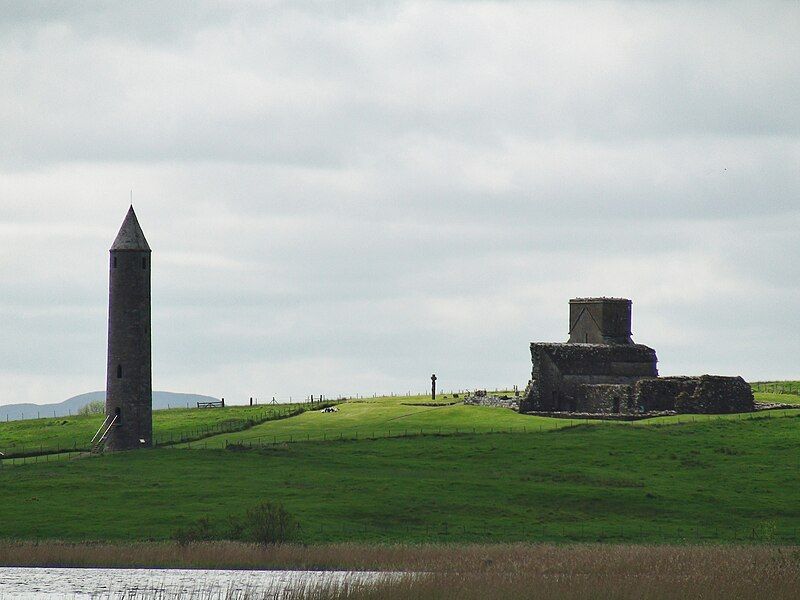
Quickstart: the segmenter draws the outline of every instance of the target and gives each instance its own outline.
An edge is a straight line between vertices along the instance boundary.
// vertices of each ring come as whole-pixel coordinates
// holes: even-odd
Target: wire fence
[[[272,406],[276,405],[321,402],[351,400],[364,400],[382,398],[424,397],[431,398],[431,389],[418,392],[408,391],[404,393],[391,392],[385,393],[359,394],[312,394],[304,396],[286,395],[277,395],[265,398],[253,396],[248,399],[237,399],[232,403],[230,399],[226,400],[226,407],[230,408],[248,406]],[[91,416],[92,413],[82,413],[78,410],[55,408],[50,408],[43,404],[40,409],[17,413],[12,417],[10,413],[6,413],[2,421],[10,422],[14,421],[77,417],[78,416]],[[155,411],[196,409],[195,402],[175,402],[152,409]],[[436,398],[459,398],[471,394],[470,390],[436,390]],[[493,390],[486,390],[490,393],[502,393],[519,394],[518,388],[508,389],[497,388]],[[0,406],[0,411],[8,407]],[[220,399],[225,400],[225,396]]]
[[[4,458],[0,460],[0,468],[5,468],[11,466],[55,462],[62,462],[79,458],[89,455],[89,450],[79,450],[63,449],[57,453],[14,456]]]
[[[277,408],[270,410],[266,410],[259,414],[237,422],[222,422],[215,424],[204,425],[171,433],[153,437],[153,446],[165,446],[189,442],[226,433],[231,433],[243,431],[263,423],[290,418],[301,414],[309,410],[319,410],[336,404],[336,402],[323,402],[319,403],[298,405],[294,408]]]
[[[364,400],[382,398],[431,397],[431,389],[421,391],[408,391],[404,393],[389,392],[385,393],[360,394],[312,395],[302,397],[298,396],[273,396],[266,399],[254,397],[249,398],[250,403],[238,404],[233,404],[228,401],[227,407],[244,406],[264,406],[299,403],[314,401],[334,399],[340,400]],[[750,382],[752,389],[757,392],[800,395],[800,381],[779,381],[775,382]],[[69,410],[65,413],[55,409],[43,408],[28,413],[27,420],[61,418],[77,416],[81,416],[78,411]],[[471,390],[465,389],[456,390],[437,390],[436,394],[437,398],[462,398],[471,394]],[[518,387],[511,388],[498,388],[484,390],[488,393],[497,394],[513,394],[518,397],[521,393]],[[178,410],[195,408],[191,402],[170,404],[153,410]],[[24,411],[19,417],[11,418],[8,413],[4,421],[26,420]]]
[[[153,435],[153,446],[166,446],[193,441],[216,435],[240,432],[262,423],[289,418],[310,410],[316,410],[335,405],[337,402],[316,402],[288,407],[277,405],[266,407],[259,413],[250,413],[247,418],[239,418],[235,417],[218,423],[213,423],[161,434]],[[87,435],[85,438],[72,440],[68,442],[58,442],[54,445],[36,444],[20,444],[14,447],[0,450],[0,457],[4,457],[5,461],[16,459],[33,458],[43,456],[69,453],[74,454],[89,452],[92,448]]]
[[[348,398],[343,396],[330,396],[312,394],[304,397],[296,396],[274,396],[266,400],[254,397],[249,398],[249,402],[239,403],[233,403],[226,401],[225,408],[259,407],[257,406],[268,407],[278,405],[312,403],[327,401],[341,401]],[[79,410],[56,408],[49,408],[43,404],[40,409],[17,413],[12,417],[10,412],[6,413],[4,418],[0,418],[0,422],[9,422],[46,419],[62,419],[66,418],[96,416],[101,415],[103,412],[87,412],[83,413]],[[197,408],[196,402],[175,402],[153,408],[153,412],[183,410],[193,410]],[[7,410],[9,406],[0,406],[0,411]]]
[[[401,427],[382,429],[354,429],[338,431],[302,432],[273,433],[244,438],[224,438],[219,441],[204,439],[187,443],[185,447],[191,449],[213,449],[222,448],[231,450],[262,449],[281,444],[309,442],[317,442],[357,441],[404,438],[427,436],[448,436],[490,434],[519,434],[552,432],[586,425],[595,426],[619,426],[620,422],[591,419],[553,419],[540,420],[529,425],[498,427]],[[680,415],[668,417],[669,421],[657,422],[640,422],[642,427],[666,427],[679,424],[719,421],[759,420],[800,415],[800,407],[796,410],[775,410],[725,415]],[[629,426],[636,422],[623,422]]]
[[[751,382],[751,388],[756,392],[797,395],[800,396],[800,381],[794,382]]]
[[[518,434],[557,431],[584,425],[598,426],[619,426],[622,422],[585,418],[579,419],[553,418],[541,419],[528,425],[500,427],[463,426],[447,427],[403,427],[380,429],[355,429],[338,431],[273,433],[238,439],[209,440],[219,435],[241,433],[261,423],[289,418],[312,409],[316,410],[335,405],[335,401],[303,406],[291,410],[285,409],[261,414],[261,420],[250,419],[244,423],[222,423],[212,426],[194,428],[174,435],[164,435],[154,439],[154,446],[165,447],[181,446],[190,449],[227,449],[231,450],[262,449],[281,444],[307,442],[326,442],[372,440],[426,436],[449,436],[487,434]],[[722,421],[760,420],[781,417],[800,416],[800,405],[797,410],[785,409],[723,415],[690,414],[669,416],[659,421],[624,422],[628,425],[658,428],[681,424]],[[0,462],[0,466],[29,464],[43,462],[53,462],[63,455],[62,460],[82,457],[90,452],[89,446],[78,447],[77,443],[72,447],[67,446],[56,449],[36,448],[6,454]]]

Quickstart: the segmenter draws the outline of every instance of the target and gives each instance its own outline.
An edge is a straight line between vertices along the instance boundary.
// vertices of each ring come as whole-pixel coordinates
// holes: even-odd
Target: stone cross
[[[431,387],[431,394],[432,400],[436,400],[436,382],[437,378],[435,374],[432,374],[431,379],[432,386]]]

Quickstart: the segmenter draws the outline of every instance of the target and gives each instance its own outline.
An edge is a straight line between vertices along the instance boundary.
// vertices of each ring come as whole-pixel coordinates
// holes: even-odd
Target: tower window
[[[122,378],[122,368],[121,364],[118,364],[117,367],[117,379]]]
[[[112,258],[112,268],[117,268],[117,258],[118,257],[114,256]]]
[[[147,261],[146,257],[143,257],[142,260],[142,269],[146,269],[147,267]]]

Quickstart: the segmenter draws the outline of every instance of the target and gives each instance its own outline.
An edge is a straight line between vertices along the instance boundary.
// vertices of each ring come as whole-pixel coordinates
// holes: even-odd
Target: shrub
[[[105,411],[105,403],[99,400],[95,400],[90,402],[82,407],[78,410],[78,415],[84,416],[88,415],[101,414]]]
[[[279,544],[290,541],[295,541],[299,537],[300,527],[295,518],[280,504],[274,504],[270,502],[262,502],[247,510],[243,516],[232,516],[227,518],[227,527],[218,528],[215,532],[208,517],[202,517],[195,522],[187,526],[175,529],[172,535],[172,539],[182,546],[192,543],[217,539],[225,539],[247,541],[263,545]],[[222,535],[221,530],[226,531]]]
[[[186,527],[179,527],[173,533],[173,539],[183,546],[193,542],[212,540],[213,536],[210,521],[207,517],[201,517],[194,523]]]
[[[274,504],[270,502],[261,502],[246,512],[243,522],[239,531],[248,540],[263,545],[282,543],[295,539],[299,533],[299,525],[295,518],[280,504]]]

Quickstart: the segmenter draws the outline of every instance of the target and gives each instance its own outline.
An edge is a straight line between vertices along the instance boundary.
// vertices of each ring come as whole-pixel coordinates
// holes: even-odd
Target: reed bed
[[[290,589],[265,592],[229,591],[212,597],[230,600],[255,600],[263,597],[297,600],[333,599],[337,600],[414,598],[418,599],[553,598],[757,598],[796,598],[800,587],[800,546],[687,546],[515,544],[507,545],[387,545],[337,544],[313,546],[291,545],[263,547],[231,542],[210,542],[181,546],[171,543],[110,544],[74,544],[55,542],[4,542],[0,544],[0,565],[13,566],[131,567],[387,571],[404,574],[370,582],[335,579],[328,583],[297,584]],[[191,598],[212,598],[200,588]]]
[[[800,582],[796,560],[793,568],[780,562],[760,566],[746,559],[720,564],[713,560],[691,565],[666,558],[654,565],[640,564],[633,570],[630,564],[618,565],[593,562],[596,570],[583,571],[570,564],[563,565],[563,570],[542,571],[538,569],[526,570],[520,565],[510,570],[491,568],[476,572],[438,572],[370,583],[366,582],[327,585],[319,583],[278,592],[272,591],[257,595],[241,594],[241,600],[269,599],[296,600],[474,600],[499,599],[507,600],[538,599],[588,600],[597,598],[643,600],[674,600],[690,598],[717,599],[797,599]]]

